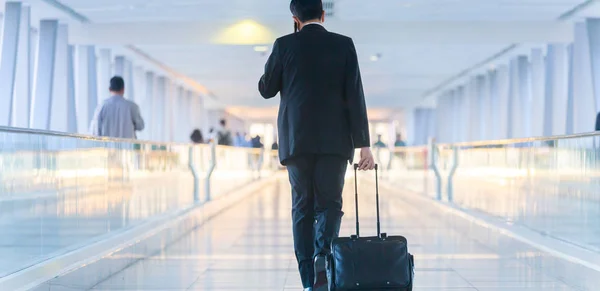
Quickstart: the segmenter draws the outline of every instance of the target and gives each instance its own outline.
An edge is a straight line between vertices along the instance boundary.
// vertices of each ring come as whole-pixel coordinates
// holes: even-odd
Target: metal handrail
[[[189,143],[173,142],[161,142],[142,140],[121,138],[103,137],[88,135],[72,133],[61,132],[46,130],[41,130],[28,128],[8,127],[4,126],[0,126],[0,132],[4,132],[22,134],[31,134],[47,136],[62,137],[73,138],[93,141],[106,142],[119,142],[135,144],[160,145],[170,145],[189,146],[194,144]]]
[[[587,132],[589,133],[584,133],[568,135],[559,135],[543,137],[516,138],[514,139],[488,140],[469,142],[447,143],[438,143],[437,146],[446,148],[451,147],[483,146],[500,145],[516,144],[520,143],[537,142],[553,141],[560,140],[565,140],[581,138],[592,137],[600,137],[600,132]]]

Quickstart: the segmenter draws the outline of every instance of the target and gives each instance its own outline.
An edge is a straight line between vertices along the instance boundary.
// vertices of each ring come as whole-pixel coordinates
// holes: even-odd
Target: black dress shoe
[[[314,262],[315,282],[313,286],[313,291],[329,291],[328,284],[326,268],[326,257],[323,255],[318,255],[317,257],[316,255]]]

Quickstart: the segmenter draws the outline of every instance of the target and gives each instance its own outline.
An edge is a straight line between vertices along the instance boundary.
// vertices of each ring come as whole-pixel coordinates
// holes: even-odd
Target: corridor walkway
[[[34,290],[253,290],[260,291],[302,290],[293,253],[291,234],[289,185],[283,178],[226,211],[173,244],[165,246],[159,254],[122,254],[110,257],[50,281]],[[491,230],[485,229],[444,211],[432,201],[409,194],[403,194],[383,186],[381,190],[382,216],[382,228],[385,232],[405,235],[409,241],[409,247],[416,259],[416,273],[415,290],[477,290],[481,291],[504,290],[596,290],[600,283],[600,275],[590,270],[553,257]],[[360,184],[361,224],[365,236],[375,232],[373,185],[366,179]],[[345,208],[346,213],[341,235],[349,235],[354,232],[353,187],[346,187]],[[129,259],[137,255],[139,260],[123,269],[106,272],[116,261]]]

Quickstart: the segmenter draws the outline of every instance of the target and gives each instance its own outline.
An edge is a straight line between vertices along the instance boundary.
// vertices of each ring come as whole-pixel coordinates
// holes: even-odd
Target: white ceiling
[[[334,17],[329,19],[329,26],[356,39],[368,104],[373,107],[388,108],[411,107],[422,102],[424,93],[463,71],[495,54],[513,43],[509,36],[514,35],[517,41],[528,40],[534,41],[565,33],[549,25],[564,13],[581,4],[585,0],[336,0]],[[253,45],[226,45],[200,41],[204,36],[204,30],[217,31],[239,21],[252,20],[264,26],[275,38],[292,28],[288,0],[59,0],[64,4],[106,30],[104,36],[122,34],[124,39],[131,39],[137,47],[175,70],[192,78],[209,89],[224,106],[269,107],[276,105],[276,100],[262,101],[256,89],[267,56],[255,52]],[[164,28],[171,37],[153,28],[145,32],[152,41],[135,43],[139,33],[129,29],[135,22],[144,22],[144,26],[157,25]],[[520,22],[534,22],[547,30],[540,34],[540,27],[528,30],[527,25],[519,26]],[[94,28],[83,26],[82,34],[93,35]],[[381,59],[375,63],[369,59],[376,54],[381,54]],[[400,41],[388,41],[400,35]]]

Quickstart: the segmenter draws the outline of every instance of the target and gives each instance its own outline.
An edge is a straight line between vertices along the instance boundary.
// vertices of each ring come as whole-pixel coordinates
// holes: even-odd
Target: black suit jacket
[[[264,98],[271,98],[280,93],[281,99],[278,117],[279,147],[279,154],[282,165],[289,158],[303,154],[329,154],[340,155],[352,160],[355,148],[368,147],[370,142],[367,113],[358,61],[354,44],[351,38],[329,32],[320,25],[312,24],[305,27],[299,32],[276,39],[272,52],[265,67],[265,73],[259,81],[259,91]]]

